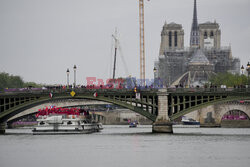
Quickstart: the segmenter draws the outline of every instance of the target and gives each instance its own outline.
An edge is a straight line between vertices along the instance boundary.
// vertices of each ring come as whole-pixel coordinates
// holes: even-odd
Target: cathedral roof
[[[171,22],[171,23],[168,24],[170,25],[176,25],[176,23],[175,22]]]
[[[172,22],[168,24],[166,23],[164,24],[164,28],[167,29],[182,29],[182,25],[180,24],[174,23],[176,22]]]
[[[202,29],[210,29],[208,28],[213,29],[219,29],[219,24],[215,22],[207,22],[199,24],[199,28]]]
[[[203,51],[199,49],[195,51],[193,56],[192,57],[190,62],[188,63],[192,65],[199,64],[205,64],[203,65],[208,64],[210,64],[209,60],[207,58],[203,52],[201,52]]]

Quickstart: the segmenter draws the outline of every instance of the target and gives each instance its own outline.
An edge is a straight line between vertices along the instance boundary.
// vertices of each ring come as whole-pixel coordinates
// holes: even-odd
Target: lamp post
[[[157,70],[154,66],[153,72],[154,71],[155,74]]]
[[[241,68],[242,74],[243,76],[244,73],[244,68],[243,64]]]
[[[156,74],[157,70],[155,66],[153,70],[154,74],[154,89],[156,86],[156,82],[159,82],[156,80],[157,76]]]
[[[249,82],[249,78],[250,68],[250,63],[248,62],[246,69],[248,73],[247,84],[249,89],[249,84],[250,86]]]
[[[250,64],[249,61],[246,67],[247,75],[247,85],[246,83],[248,89],[250,87],[249,80],[250,68]],[[242,65],[241,69],[242,73],[243,76],[244,73],[244,69],[245,69],[243,65]]]
[[[77,68],[75,64],[73,68],[74,72],[74,89],[76,86],[76,70]]]
[[[159,86],[159,77],[158,70],[155,66],[153,70],[154,72],[154,88],[157,88],[158,90]]]
[[[69,88],[69,76],[70,72],[68,68],[66,72],[67,74],[67,88]]]

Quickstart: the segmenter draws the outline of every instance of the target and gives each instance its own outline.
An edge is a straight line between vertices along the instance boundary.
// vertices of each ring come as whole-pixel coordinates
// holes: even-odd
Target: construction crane
[[[140,35],[140,77],[142,86],[145,86],[145,39],[144,22],[144,0],[139,0],[139,23],[140,29],[139,27]]]

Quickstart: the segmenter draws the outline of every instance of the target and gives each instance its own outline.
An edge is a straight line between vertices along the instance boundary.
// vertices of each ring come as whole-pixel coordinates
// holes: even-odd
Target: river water
[[[7,129],[6,135],[0,136],[0,167],[73,167],[77,166],[98,167],[127,167],[131,166],[140,167],[166,167],[170,166],[175,167],[250,167],[250,129],[235,129],[213,128],[174,128],[174,134],[151,134],[152,126],[140,126],[137,128],[128,128],[128,126],[104,126],[104,130],[100,133],[76,135],[32,135],[31,129]]]

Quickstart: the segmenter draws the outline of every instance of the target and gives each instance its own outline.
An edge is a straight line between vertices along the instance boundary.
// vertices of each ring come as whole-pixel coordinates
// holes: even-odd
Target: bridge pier
[[[156,122],[153,123],[152,131],[155,133],[173,133],[172,123],[171,122],[168,115],[168,98],[167,89],[160,89],[158,93],[158,115],[156,119]]]
[[[153,133],[173,133],[172,123],[169,121],[160,121],[162,122],[157,122],[153,123],[153,130],[152,128]]]
[[[5,134],[5,125],[6,127],[5,123],[0,123],[0,135],[3,134]]]

